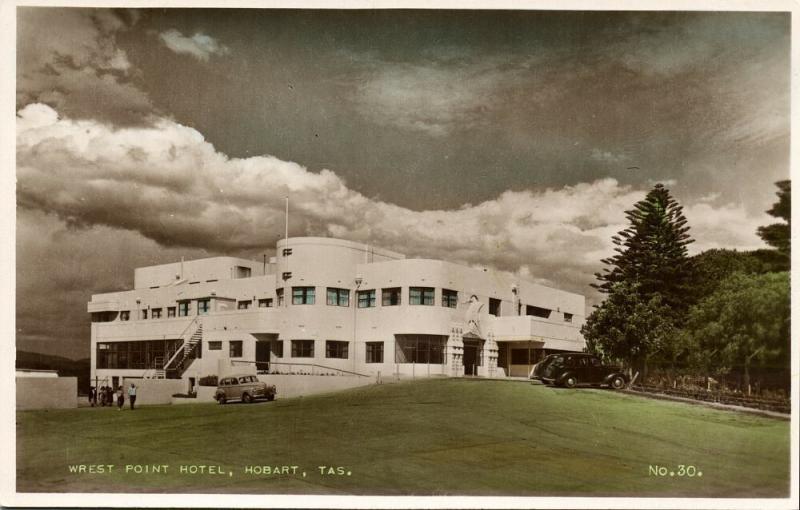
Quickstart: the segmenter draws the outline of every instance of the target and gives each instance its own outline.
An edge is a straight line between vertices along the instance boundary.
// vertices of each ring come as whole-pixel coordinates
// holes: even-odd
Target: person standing
[[[117,399],[118,412],[122,410],[124,405],[124,398],[123,387],[119,385],[116,393]]]
[[[89,392],[88,395],[88,399],[91,407],[94,407],[96,403],[96,392],[94,387],[90,386]]]
[[[136,399],[136,388],[135,386],[132,382],[128,390],[128,394],[130,402],[130,410],[134,410],[135,403]]]

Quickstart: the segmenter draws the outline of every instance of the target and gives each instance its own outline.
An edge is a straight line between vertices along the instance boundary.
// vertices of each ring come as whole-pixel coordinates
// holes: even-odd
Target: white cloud
[[[187,54],[192,56],[201,61],[208,61],[211,55],[216,55],[220,56],[228,53],[229,49],[210,36],[198,32],[190,37],[184,36],[181,32],[176,29],[170,29],[160,34],[161,39],[169,49],[178,54]]]
[[[214,149],[197,131],[163,118],[150,127],[114,129],[96,122],[59,119],[50,107],[32,104],[19,112],[17,123],[18,198],[22,208],[55,213],[70,224],[81,226],[100,225],[137,232],[166,246],[182,246],[232,252],[271,248],[282,233],[284,196],[291,195],[291,234],[335,236],[378,245],[414,256],[438,258],[469,264],[479,264],[527,274],[540,281],[586,294],[603,257],[613,254],[612,235],[626,227],[624,212],[646,193],[609,179],[540,191],[508,191],[491,200],[453,210],[415,211],[369,198],[351,189],[332,171],[311,172],[299,165],[269,156],[232,159]],[[749,215],[742,207],[727,205],[718,208],[704,201],[685,208],[696,242],[694,250],[716,247],[747,248],[762,246],[754,231],[766,219]]]

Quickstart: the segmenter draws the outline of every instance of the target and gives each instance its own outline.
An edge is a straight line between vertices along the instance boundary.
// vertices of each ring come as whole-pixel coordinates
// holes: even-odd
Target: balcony
[[[535,341],[544,343],[544,348],[548,349],[571,350],[583,350],[585,342],[577,325],[570,323],[559,323],[531,316],[510,316],[508,317],[494,317],[492,328],[496,341],[521,342]]]
[[[87,309],[88,313],[102,312],[111,311],[119,311],[119,302],[115,300],[107,300],[103,301],[92,301],[87,304]]]

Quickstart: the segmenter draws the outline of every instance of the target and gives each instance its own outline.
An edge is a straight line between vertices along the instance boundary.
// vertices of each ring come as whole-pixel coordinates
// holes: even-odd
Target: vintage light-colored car
[[[224,377],[220,380],[214,396],[214,397],[220,405],[230,401],[240,401],[245,403],[249,403],[259,399],[266,399],[271,401],[276,398],[276,387],[273,385],[268,385],[260,380],[254,375],[243,374],[239,375],[233,375]]]

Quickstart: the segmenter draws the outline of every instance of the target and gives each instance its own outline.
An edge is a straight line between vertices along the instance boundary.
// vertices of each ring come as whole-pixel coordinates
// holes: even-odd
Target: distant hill
[[[73,376],[78,378],[78,385],[79,391],[83,392],[87,391],[89,386],[90,364],[90,359],[73,360],[59,356],[17,350],[16,355],[16,368],[25,369],[50,370],[56,370],[59,376]]]

